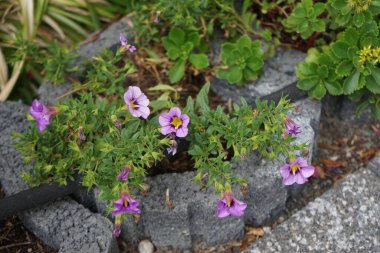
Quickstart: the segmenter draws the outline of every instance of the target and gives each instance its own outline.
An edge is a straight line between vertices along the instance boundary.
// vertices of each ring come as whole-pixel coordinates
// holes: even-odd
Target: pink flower
[[[120,199],[114,202],[114,206],[115,208],[113,212],[111,214],[115,216],[124,213],[132,213],[139,214],[142,212],[141,211],[138,207],[139,203],[138,200],[132,199],[130,195],[129,194],[124,192],[123,194],[122,192]]]
[[[187,125],[188,125],[190,120],[187,114],[181,114],[181,112],[179,108],[175,107],[172,107],[168,113],[162,113],[159,117],[159,122],[162,127],[160,132],[164,135],[167,135],[174,132],[177,137],[184,137],[188,134],[188,130]]]
[[[236,199],[232,193],[230,192],[226,192],[221,200],[218,200],[217,207],[217,214],[218,218],[223,218],[232,215],[237,217],[241,217],[244,213],[245,208],[246,210],[247,204]]]
[[[119,223],[115,223],[113,233],[112,232],[113,237],[119,237],[121,232],[121,224]]]
[[[286,130],[287,130],[289,135],[293,135],[294,136],[300,133],[301,133],[300,126],[294,122],[294,121],[287,117],[285,120],[285,122]]]
[[[283,184],[286,185],[291,185],[295,183],[299,184],[303,184],[308,181],[307,178],[311,177],[314,173],[315,168],[313,166],[309,166],[304,158],[300,157],[299,157],[293,161],[290,165],[286,164],[280,168],[280,172],[283,178]]]
[[[146,95],[145,94],[141,92],[140,88],[136,86],[130,86],[127,91],[124,95],[124,99],[132,116],[137,117],[142,117],[145,119],[147,119],[150,113],[150,108],[149,110],[148,106],[150,102]]]
[[[136,47],[133,45],[129,44],[126,38],[123,34],[120,33],[119,39],[120,39],[121,46],[122,46],[128,51],[132,53],[136,51]]]
[[[46,126],[50,124],[50,120],[52,115],[54,114],[54,110],[50,109],[36,99],[34,99],[30,108],[29,112],[33,117],[36,121],[37,125],[39,131],[43,131],[46,127]]]
[[[117,179],[121,181],[128,181],[129,171],[130,173],[130,167],[126,166],[124,167],[123,167],[122,171],[117,175]]]

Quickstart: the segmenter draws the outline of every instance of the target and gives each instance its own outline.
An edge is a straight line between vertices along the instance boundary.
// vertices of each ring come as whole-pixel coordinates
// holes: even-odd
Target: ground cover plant
[[[235,198],[231,186],[236,183],[247,187],[243,178],[236,177],[232,170],[232,162],[243,158],[253,151],[259,152],[263,158],[278,159],[282,156],[288,157],[290,162],[279,169],[286,185],[305,183],[315,170],[301,157],[296,157],[295,152],[305,149],[305,144],[294,144],[295,137],[301,132],[300,126],[287,117],[286,113],[291,109],[291,104],[284,98],[277,103],[257,100],[255,110],[242,99],[241,105],[234,105],[231,113],[226,113],[224,107],[210,108],[208,98],[209,84],[205,84],[195,98],[188,97],[183,105],[174,94],[166,99],[152,100],[137,86],[126,86],[125,82],[129,74],[138,71],[129,60],[121,60],[125,54],[131,54],[131,45],[121,37],[121,47],[116,53],[108,52],[93,59],[92,68],[89,72],[84,83],[75,85],[76,92],[74,97],[51,107],[34,100],[29,112],[29,120],[36,123],[23,134],[14,134],[18,140],[17,146],[24,156],[26,162],[35,162],[33,170],[22,177],[33,186],[52,180],[64,185],[77,174],[81,175],[81,183],[88,187],[99,187],[101,198],[110,202],[108,211],[115,216],[115,236],[120,235],[120,225],[127,214],[140,215],[138,192],[144,188],[144,179],[150,168],[161,161],[166,156],[176,155],[179,142],[184,140],[189,143],[188,154],[198,172],[194,180],[203,185],[205,177],[208,186],[214,187],[216,193],[221,193],[221,198],[216,207],[216,215],[221,218],[231,215],[242,216],[247,205]]]

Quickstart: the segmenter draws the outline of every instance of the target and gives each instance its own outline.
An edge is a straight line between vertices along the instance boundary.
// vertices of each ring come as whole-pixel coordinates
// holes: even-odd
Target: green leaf
[[[325,22],[323,20],[319,20],[317,21],[313,23],[312,22],[312,27],[314,31],[319,32],[324,32],[325,30]]]
[[[185,42],[185,32],[182,30],[176,28],[172,28],[169,33],[169,37],[172,42],[178,47],[182,46]]]
[[[170,60],[175,60],[179,57],[181,53],[179,49],[174,47],[170,48],[169,47],[169,51],[168,49],[167,54]]]
[[[253,56],[247,59],[247,64],[248,68],[249,68],[254,71],[258,71],[259,70],[263,67],[264,63],[264,61],[260,58],[258,58]]]
[[[209,104],[208,95],[210,87],[210,83],[208,81],[202,88],[199,92],[196,98],[196,100],[195,104],[196,108],[200,108],[203,112],[209,111]]]
[[[241,81],[243,76],[242,71],[241,69],[235,66],[228,69],[226,74],[227,78],[227,79],[231,84],[235,84],[240,82]]]
[[[298,81],[297,86],[299,89],[307,91],[310,90],[318,84],[320,80],[318,79],[320,78],[306,78],[308,79],[303,79]]]
[[[331,3],[332,7],[338,10],[338,11],[345,7],[346,7],[347,3],[346,4],[346,0],[335,0],[335,1],[333,0]]]
[[[177,92],[177,90],[171,86],[166,84],[159,84],[153,87],[149,88],[149,91],[170,91]]]
[[[376,94],[380,94],[380,86],[375,80],[372,76],[367,76],[366,79],[366,85],[367,89],[371,91],[371,92]]]
[[[187,41],[188,41],[192,43],[194,47],[198,47],[200,44],[200,38],[198,33],[196,32],[190,32],[187,36]]]
[[[238,39],[237,43],[237,47],[240,48],[246,47],[250,48],[251,46],[251,39],[246,35],[244,35]]]
[[[372,76],[378,85],[380,85],[380,69],[376,68],[372,68],[371,70]]]
[[[326,88],[321,84],[319,84],[313,88],[310,93],[311,93],[311,96],[317,99],[320,99],[324,97],[326,93]]]
[[[333,43],[331,47],[334,54],[336,56],[342,59],[347,58],[347,53],[349,46],[348,44],[344,42],[339,41],[334,43]]]
[[[234,44],[227,42],[222,44],[220,57],[223,62],[226,62],[228,57],[235,48],[236,48]]]
[[[327,89],[329,93],[329,94],[334,95],[339,95],[343,93],[343,88],[340,84],[339,82],[335,81],[328,81],[330,82],[325,82],[325,86]]]
[[[316,3],[314,6],[315,15],[318,16],[324,12],[325,10],[325,4],[321,3]]]
[[[349,94],[353,93],[354,91],[358,89],[359,85],[359,82],[360,72],[356,71],[354,71],[351,75],[344,80],[343,86],[344,94],[348,95]]]
[[[207,55],[203,54],[191,54],[189,58],[190,63],[196,67],[197,69],[201,69],[205,68],[209,66],[209,61]]]
[[[335,70],[336,74],[342,77],[348,76],[351,72],[354,66],[350,60],[345,60],[338,64]]]
[[[362,12],[358,12],[357,14],[356,12],[353,18],[353,21],[355,25],[355,26],[360,27],[364,24],[365,20],[365,17],[363,13]]]
[[[169,74],[169,79],[171,83],[175,83],[179,81],[183,78],[185,69],[185,61],[181,59],[170,69]]]

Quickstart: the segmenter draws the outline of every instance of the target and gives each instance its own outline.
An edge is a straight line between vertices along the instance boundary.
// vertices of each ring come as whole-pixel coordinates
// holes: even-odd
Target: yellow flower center
[[[131,103],[130,101],[132,108],[139,108],[139,105],[135,103],[137,102],[135,100],[131,100]]]
[[[370,47],[372,46],[367,46],[360,50],[359,57],[359,62],[362,66],[363,65],[368,62],[372,63],[373,64],[378,64],[376,63],[380,62],[380,47],[372,48]]]
[[[124,198],[124,206],[127,207],[128,207],[129,202],[128,202],[126,198]]]
[[[293,174],[296,174],[297,171],[300,170],[300,165],[296,164],[293,166],[291,166],[291,170]]]
[[[350,8],[355,9],[356,12],[361,12],[367,10],[369,8],[369,4],[370,6],[372,0],[347,0],[347,4]]]
[[[178,129],[182,124],[182,120],[177,117],[173,117],[171,122],[171,126],[172,125],[176,128],[174,129]]]

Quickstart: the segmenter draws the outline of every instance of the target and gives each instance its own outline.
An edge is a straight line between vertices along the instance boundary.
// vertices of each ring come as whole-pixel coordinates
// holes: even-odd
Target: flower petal
[[[217,204],[217,217],[220,218],[224,218],[230,215],[229,210],[228,212],[228,208],[220,199]]]
[[[178,137],[183,137],[187,136],[188,132],[188,128],[183,126],[181,127],[178,129],[177,128],[176,135]]]
[[[308,178],[310,177],[314,174],[315,168],[312,166],[307,166],[302,168],[301,168],[300,172],[304,178]]]
[[[162,113],[159,117],[159,122],[161,126],[166,126],[171,124],[171,117],[169,113]]]
[[[129,107],[129,110],[130,112],[133,117],[140,117],[142,115],[140,111],[137,109],[135,109],[131,107]]]
[[[181,116],[181,112],[179,108],[178,107],[174,107],[170,109],[169,113],[171,116],[172,117],[177,116],[175,117],[179,117]]]
[[[190,119],[188,115],[184,114],[183,115],[182,114],[180,118],[182,122],[182,126],[184,127],[188,127],[187,126],[189,123]]]
[[[149,100],[146,95],[142,94],[136,99],[137,104],[141,106],[148,106],[150,101]]]
[[[297,184],[303,184],[308,181],[307,180],[307,179],[304,178],[301,174],[302,173],[297,173],[295,176],[295,180]]]
[[[280,173],[283,178],[287,178],[289,176],[290,172],[290,166],[287,164],[283,165],[280,169]]]
[[[150,111],[149,107],[141,106],[141,107],[137,109],[140,111],[141,115],[144,119],[147,119],[150,113]]]
[[[174,128],[172,126],[168,125],[167,126],[163,126],[161,129],[161,133],[164,135],[166,135],[173,132],[174,130]]]
[[[283,178],[283,184],[286,185],[290,185],[294,184],[296,180],[295,175],[291,174],[288,176],[289,177]]]

